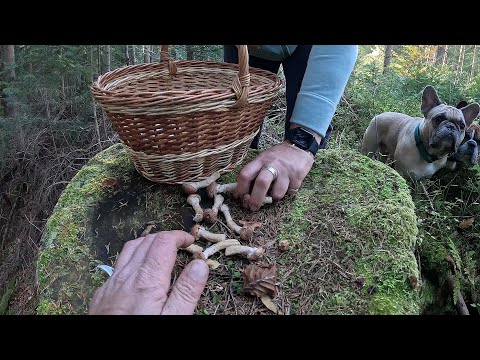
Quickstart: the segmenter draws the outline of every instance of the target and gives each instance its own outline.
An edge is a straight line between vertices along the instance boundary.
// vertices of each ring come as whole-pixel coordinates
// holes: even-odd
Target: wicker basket
[[[168,46],[162,44],[160,62],[128,66],[107,73],[99,77],[92,87],[93,96],[105,111],[115,130],[124,144],[139,173],[150,180],[159,183],[178,184],[201,180],[216,172],[225,173],[231,171],[242,162],[253,139],[258,132],[276,94],[281,85],[281,81],[276,74],[261,69],[249,68],[247,45],[238,46],[239,64],[199,61],[173,61],[168,54]]]

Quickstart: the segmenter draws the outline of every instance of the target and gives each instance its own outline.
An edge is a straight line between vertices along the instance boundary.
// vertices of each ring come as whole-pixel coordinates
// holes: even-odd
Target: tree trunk
[[[124,60],[126,65],[128,66],[129,64],[129,55],[128,51],[129,47],[128,45],[125,45],[125,50],[124,54],[125,56],[125,60]]]
[[[135,52],[134,45],[127,45],[128,49],[128,53],[129,65],[135,65],[136,61],[135,60]]]
[[[7,84],[10,84],[16,80],[15,65],[15,50],[14,45],[1,45],[2,55],[2,64],[4,72],[4,79]],[[9,117],[15,117],[17,114],[17,106],[15,97],[12,95],[8,95],[4,94],[3,97],[5,103],[6,115]]]
[[[457,63],[456,80],[459,81],[463,72],[464,61],[465,53],[465,45],[460,45],[460,49],[459,58]]]
[[[103,53],[102,70],[102,74],[104,74],[110,71],[111,67],[111,49],[110,45],[104,45],[103,48]]]
[[[102,150],[101,144],[101,140],[99,126],[99,120],[97,115],[97,111],[96,104],[94,97],[92,95],[93,115],[94,120],[95,124],[95,128],[97,137],[97,145],[100,151],[101,150]],[[95,79],[96,79],[95,67],[95,63],[93,57],[94,50],[92,44],[91,48],[90,59],[91,64],[92,84],[94,80]]]
[[[435,64],[444,64],[444,61],[446,53],[446,45],[437,45],[436,53],[435,58]]]
[[[384,60],[383,74],[386,74],[387,70],[388,67],[391,61],[393,55],[392,50],[393,52],[393,45],[386,45],[385,51]]]
[[[476,58],[477,45],[474,45],[472,60],[471,68],[469,76],[468,82],[471,82],[475,74]]]
[[[194,52],[193,45],[186,45],[186,60],[193,60],[194,58]]]
[[[443,58],[442,65],[444,66],[448,65],[448,45],[445,45],[445,53]]]
[[[150,45],[143,45],[143,51],[144,59],[144,63],[150,63],[151,61],[150,50]]]

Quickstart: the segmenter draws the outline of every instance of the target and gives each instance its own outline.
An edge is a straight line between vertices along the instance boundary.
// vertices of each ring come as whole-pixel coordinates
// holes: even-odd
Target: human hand
[[[200,259],[194,260],[187,265],[176,281],[170,294],[168,296],[171,280],[171,273],[175,264],[177,249],[186,247],[192,244],[194,240],[193,236],[183,231],[177,230],[173,231],[165,231],[128,241],[124,246],[117,260],[113,274],[96,292],[90,304],[89,314],[135,314],[192,315],[208,279],[209,269],[205,261]]]
[[[314,162],[314,158],[312,154],[308,152],[291,145],[288,140],[276,145],[261,153],[252,161],[247,164],[240,172],[237,178],[237,187],[235,197],[242,197],[249,192],[253,182],[253,188],[251,192],[251,196],[246,206],[252,211],[257,211],[261,206],[264,199],[272,185],[270,194],[274,200],[282,199],[287,193],[287,191],[294,192],[300,187],[304,179],[310,170]],[[272,173],[264,168],[267,165],[271,166],[277,170],[277,177],[275,180]]]

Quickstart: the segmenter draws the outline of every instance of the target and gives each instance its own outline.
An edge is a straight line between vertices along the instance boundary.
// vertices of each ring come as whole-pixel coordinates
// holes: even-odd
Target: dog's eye
[[[439,124],[445,120],[446,120],[445,116],[444,115],[440,115],[434,118],[434,119],[437,124]]]
[[[463,123],[460,123],[459,126],[460,130],[464,130],[465,126]]]

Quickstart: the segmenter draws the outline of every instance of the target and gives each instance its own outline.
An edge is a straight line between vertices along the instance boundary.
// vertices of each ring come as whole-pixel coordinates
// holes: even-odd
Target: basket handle
[[[234,79],[232,84],[232,88],[236,95],[237,99],[236,103],[231,107],[236,108],[242,107],[247,103],[248,99],[250,81],[249,64],[249,54],[247,45],[236,45],[238,50],[239,70]],[[168,61],[169,72],[170,76],[175,76],[177,72],[177,66],[169,54],[168,49],[168,45],[161,45],[160,58],[160,62],[164,61]]]

